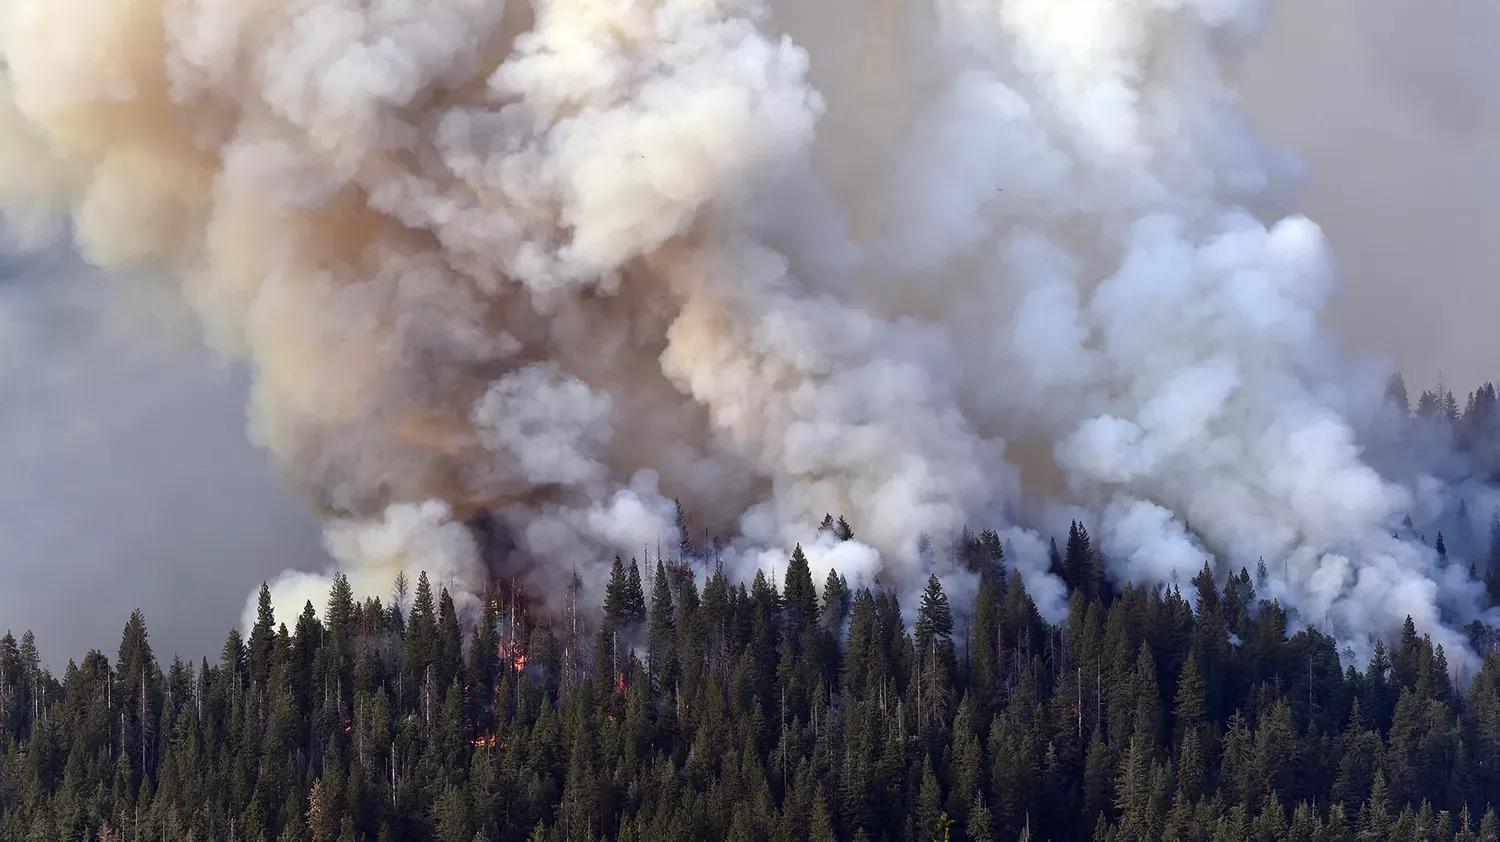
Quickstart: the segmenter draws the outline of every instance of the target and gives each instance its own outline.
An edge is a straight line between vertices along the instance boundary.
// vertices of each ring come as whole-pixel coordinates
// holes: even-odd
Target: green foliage
[[[310,602],[287,630],[263,588],[248,639],[231,632],[217,662],[158,664],[140,611],[126,622],[115,659],[89,651],[58,680],[42,667],[33,636],[0,635],[0,839],[225,839],[294,842],[637,840],[1004,840],[1496,840],[1500,776],[1500,654],[1492,652],[1463,688],[1452,683],[1446,653],[1408,621],[1393,649],[1378,645],[1369,663],[1344,670],[1332,640],[1309,628],[1289,637],[1287,613],[1260,598],[1248,570],[1220,580],[1205,566],[1193,606],[1174,588],[1112,590],[1084,524],[1075,523],[1055,562],[1070,586],[1070,621],[1047,624],[993,532],[962,533],[942,560],[930,541],[921,550],[938,569],[973,571],[979,589],[954,604],[935,575],[926,583],[909,634],[895,593],[856,586],[829,570],[820,592],[799,546],[779,577],[762,573],[747,588],[665,557],[648,564],[649,599],[638,564],[615,560],[602,606],[578,606],[579,626],[547,625],[531,614],[519,587],[500,584],[470,613],[423,575],[388,601],[360,600],[338,576],[320,618]],[[829,516],[822,527],[837,540],[853,531]],[[1480,623],[1474,640],[1497,639]]]
[[[936,575],[932,574],[929,579],[928,585],[921,598],[915,629],[918,647],[924,649],[932,644],[934,636],[945,640],[951,637],[954,626],[954,619],[949,601]]]

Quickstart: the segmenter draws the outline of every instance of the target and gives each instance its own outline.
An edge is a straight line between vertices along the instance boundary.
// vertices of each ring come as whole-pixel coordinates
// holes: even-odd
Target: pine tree
[[[665,566],[658,560],[653,580],[647,635],[648,659],[648,673],[653,686],[664,693],[666,686],[663,681],[674,654],[672,650],[677,630],[673,603]]]
[[[626,585],[624,591],[624,618],[627,625],[634,625],[645,620],[647,616],[647,609],[641,576],[638,564],[633,558],[631,564],[627,571]]]
[[[803,629],[817,620],[819,614],[818,597],[811,574],[809,564],[800,544],[798,544],[791,555],[787,566],[785,583],[783,589],[783,599],[792,627],[793,639],[797,638]]]
[[[613,629],[626,625],[629,621],[629,597],[627,593],[627,578],[621,557],[616,555],[611,566],[610,578],[606,587],[606,593],[603,608],[606,628]]]
[[[1125,760],[1120,769],[1115,791],[1115,806],[1121,815],[1120,833],[1122,838],[1142,842],[1152,837],[1151,755],[1153,748],[1149,737],[1138,730],[1132,737]]]
[[[34,813],[27,842],[60,842],[55,826],[45,810],[37,809]]]
[[[311,842],[335,842],[337,835],[337,821],[334,802],[324,781],[320,780],[314,784],[309,795],[309,806],[307,816]]]
[[[1358,829],[1361,837],[1380,839],[1387,835],[1391,821],[1389,806],[1386,795],[1387,791],[1385,777],[1378,771],[1375,776],[1370,797],[1359,812]]]
[[[325,615],[329,641],[335,651],[347,662],[351,664],[354,650],[355,620],[356,608],[352,588],[346,576],[335,572]]]
[[[150,772],[149,764],[156,759],[153,750],[156,740],[156,724],[159,707],[156,677],[157,670],[144,615],[138,608],[132,612],[124,630],[118,652],[117,669],[119,676],[119,704],[122,714],[120,745],[122,754],[128,751],[129,756],[119,758],[138,774]]]
[[[825,629],[831,632],[839,631],[848,617],[851,606],[851,595],[846,581],[833,568],[826,578],[822,597],[823,601],[821,611],[822,621]]]
[[[1156,674],[1156,665],[1148,644],[1143,642],[1138,651],[1135,665],[1131,678],[1135,704],[1130,720],[1133,733],[1145,738],[1147,751],[1154,753],[1161,747],[1163,730],[1161,706]]]
[[[1322,831],[1322,826],[1318,815],[1309,802],[1303,801],[1297,804],[1293,812],[1291,822],[1287,829],[1286,836],[1287,840],[1317,840]]]
[[[270,676],[271,668],[271,658],[276,636],[274,618],[274,612],[269,589],[267,583],[262,583],[258,594],[257,609],[257,619],[251,631],[248,648],[248,656],[251,679],[257,687],[264,687]]]
[[[1071,525],[1062,563],[1064,580],[1070,589],[1081,592],[1090,599],[1099,595],[1099,582],[1095,581],[1094,550],[1089,534],[1083,524],[1074,520]]]
[[[939,821],[942,816],[942,794],[929,757],[924,762],[917,802],[917,818],[919,839],[942,839],[943,835],[939,827]]]
[[[674,499],[675,512],[674,525],[679,536],[678,560],[685,560],[694,555],[687,521],[681,504],[680,499]]]
[[[445,688],[453,683],[461,674],[463,661],[462,634],[457,615],[456,607],[451,595],[445,586],[440,592],[436,642],[436,656],[435,660],[437,685]],[[511,618],[512,623],[516,623],[516,618]]]
[[[969,659],[971,664],[969,680],[972,694],[976,699],[981,712],[987,714],[991,711],[992,696],[999,688],[1001,613],[999,584],[994,577],[986,577],[981,579],[972,628]]]
[[[403,676],[408,703],[421,698],[428,698],[428,706],[435,701],[429,698],[436,684],[435,677],[431,672],[436,666],[438,650],[438,629],[433,596],[430,583],[424,570],[419,576],[413,604],[407,626]]]
[[[1201,656],[1198,649],[1193,647],[1186,658],[1179,676],[1174,702],[1174,742],[1181,743],[1187,733],[1197,731],[1203,727],[1206,720],[1205,697],[1205,686],[1197,663]]]
[[[923,650],[931,647],[937,637],[939,643],[946,642],[951,636],[954,626],[954,620],[949,601],[937,576],[933,573],[922,596],[915,628],[918,647]]]
[[[1189,730],[1182,741],[1177,767],[1178,777],[1175,798],[1180,801],[1192,801],[1198,799],[1207,776],[1206,763],[1197,730]]]
[[[1084,802],[1078,830],[1083,833],[1091,832],[1097,821],[1105,821],[1105,814],[1115,801],[1116,783],[1112,760],[1098,730],[1094,730],[1087,754],[1083,784],[1084,792]]]
[[[1388,383],[1385,394],[1387,401],[1403,419],[1409,416],[1411,411],[1408,390],[1399,372],[1393,374]]]
[[[816,787],[807,836],[808,842],[836,842],[837,838],[832,818],[829,810],[827,797],[821,784]]]
[[[991,816],[988,808],[981,800],[972,812],[966,827],[966,834],[969,842],[994,842],[996,837],[991,825]]]
[[[1453,837],[1453,842],[1476,842],[1469,806],[1466,802],[1461,809]]]
[[[305,814],[292,813],[283,824],[281,832],[277,838],[277,842],[308,842],[309,837]]]
[[[498,651],[500,643],[498,624],[498,594],[484,601],[479,624],[470,648],[465,675],[465,685],[468,689],[468,706],[470,727],[475,735],[489,734],[493,727],[492,712],[494,697],[494,689],[499,679],[500,659]]]
[[[1273,793],[1267,793],[1261,801],[1259,811],[1251,826],[1254,838],[1275,840],[1284,839],[1288,829],[1285,812],[1281,804]]]
[[[434,807],[434,821],[437,842],[471,842],[475,832],[470,818],[468,804],[463,789],[449,784],[440,800]]]

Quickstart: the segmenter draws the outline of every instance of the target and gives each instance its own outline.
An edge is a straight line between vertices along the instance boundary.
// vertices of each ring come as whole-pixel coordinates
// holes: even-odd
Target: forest
[[[938,549],[978,576],[978,591],[956,606],[934,575],[907,623],[894,592],[852,585],[835,570],[816,583],[800,547],[775,571],[735,585],[693,545],[638,560],[615,559],[602,607],[581,605],[575,573],[563,621],[540,622],[520,587],[500,581],[472,607],[426,577],[397,580],[388,598],[359,600],[340,576],[320,611],[308,602],[291,627],[276,623],[268,589],[262,587],[258,620],[246,636],[231,630],[216,662],[158,658],[141,612],[130,615],[113,658],[95,649],[53,676],[30,633],[0,637],[0,840],[259,842],[639,842],[705,840],[788,842],[1099,840],[1103,841],[1500,840],[1500,658],[1494,629],[1477,622],[1466,629],[1484,664],[1475,675],[1454,674],[1444,650],[1412,623],[1364,663],[1350,663],[1330,635],[1295,624],[1279,604],[1256,596],[1266,571],[1203,569],[1188,587],[1114,584],[1086,525],[1077,522],[1053,544],[1052,567],[1070,589],[1068,621],[1044,622],[996,531],[963,532]],[[1495,390],[1487,385],[1460,412],[1451,396],[1424,392],[1415,415],[1451,425],[1472,450],[1494,415]],[[841,541],[854,538],[848,522],[829,516],[821,526]],[[1499,603],[1500,576],[1474,571]]]

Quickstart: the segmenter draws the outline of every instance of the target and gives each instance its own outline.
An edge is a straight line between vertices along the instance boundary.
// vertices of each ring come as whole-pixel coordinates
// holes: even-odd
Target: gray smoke
[[[1210,556],[1220,568],[1269,563],[1267,593],[1359,648],[1411,616],[1455,653],[1464,647],[1450,619],[1475,609],[1474,587],[1418,541],[1392,537],[1391,524],[1446,493],[1421,470],[1383,476],[1361,449],[1380,421],[1383,378],[1347,360],[1323,325],[1337,276],[1322,230],[1293,209],[1299,171],[1254,136],[1229,85],[1235,62],[1268,20],[1269,4],[1252,0],[1059,4],[1054,0],[863,4],[680,0],[612,6],[569,0],[521,4],[372,2],[14,0],[0,15],[8,98],[0,128],[0,196],[34,213],[70,213],[86,256],[103,265],[149,268],[175,278],[215,346],[252,362],[251,430],[288,482],[332,518],[324,542],[361,590],[383,589],[396,570],[427,569],[461,592],[493,575],[461,521],[493,511],[517,542],[503,568],[555,604],[564,572],[576,565],[597,598],[607,557],[675,537],[673,495],[695,502],[708,524],[737,532],[729,563],[741,576],[803,542],[815,563],[913,593],[935,569],[959,593],[973,582],[920,548],[971,520],[994,520],[1009,502],[1043,522],[1056,514],[1022,492],[1017,462],[1047,465],[1062,479],[1055,501],[1090,512],[1115,577],[1147,583],[1188,580]],[[1037,534],[1006,523],[1013,559],[1051,618],[1065,607]],[[824,511],[846,514],[861,542],[836,544],[813,533]],[[283,607],[327,581],[294,573],[276,583]]]

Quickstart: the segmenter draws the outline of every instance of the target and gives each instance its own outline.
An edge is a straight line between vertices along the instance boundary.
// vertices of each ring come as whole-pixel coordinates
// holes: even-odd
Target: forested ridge
[[[279,842],[625,840],[1133,840],[1500,840],[1500,657],[1493,630],[1477,622],[1467,629],[1483,669],[1455,677],[1445,653],[1408,620],[1399,640],[1355,665],[1317,627],[1290,632],[1286,611],[1256,593],[1266,571],[1200,572],[1190,588],[1115,586],[1085,525],[1077,522],[1053,548],[1052,567],[1070,589],[1069,621],[1045,623],[995,531],[965,532],[937,551],[978,575],[978,590],[953,603],[933,576],[908,627],[894,592],[853,586],[835,570],[816,583],[801,549],[747,586],[732,584],[704,549],[685,545],[664,557],[615,561],[601,612],[581,604],[575,575],[563,619],[539,622],[520,587],[502,581],[466,611],[445,588],[399,579],[388,598],[360,601],[340,576],[320,613],[309,602],[291,626],[275,622],[268,588],[248,638],[231,631],[216,662],[157,659],[141,612],[130,615],[114,658],[92,650],[56,677],[43,667],[33,635],[0,637],[0,840],[275,840]],[[828,517],[822,527],[847,541],[849,524]],[[1500,575],[1472,572],[1500,598]]]

